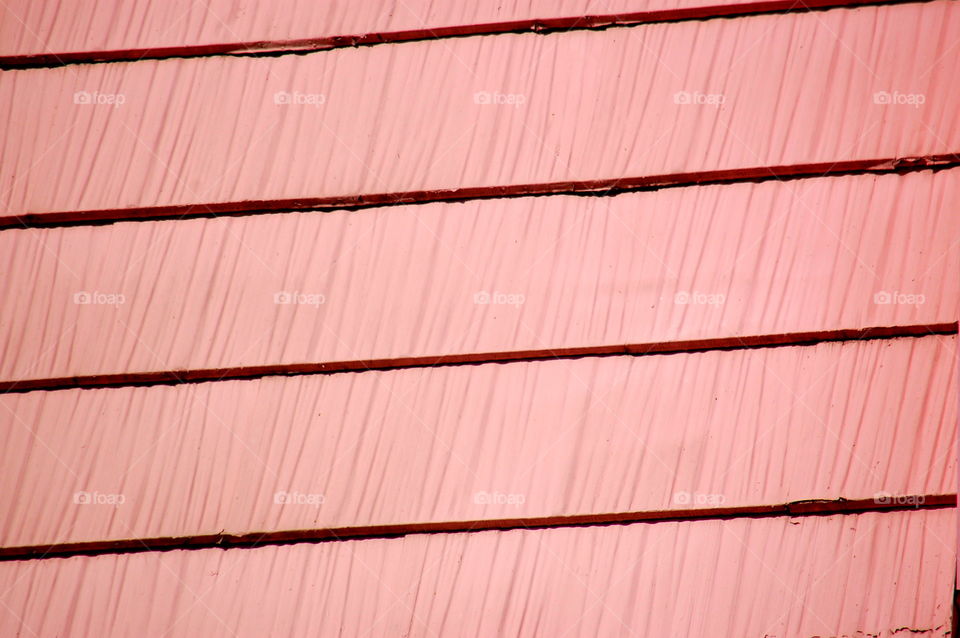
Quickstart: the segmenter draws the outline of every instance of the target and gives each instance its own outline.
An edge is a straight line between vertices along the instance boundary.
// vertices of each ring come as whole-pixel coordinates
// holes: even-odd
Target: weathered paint
[[[418,636],[685,636],[692,638],[723,636],[874,636],[902,638],[912,629],[940,637],[948,633],[953,590],[954,510],[840,516],[713,521],[462,534],[413,535],[402,538],[295,545],[244,550],[197,550],[0,563],[0,580],[7,590],[0,611],[0,634],[79,636],[129,635],[146,636]]]
[[[7,276],[0,281],[0,295],[18,302],[0,306],[0,381],[63,376],[432,356],[728,337],[957,321],[958,287],[952,283],[960,267],[960,168],[944,171],[695,187],[601,197],[522,198],[381,208],[364,211],[127,223],[105,226],[0,232],[0,261]]]
[[[957,153],[960,149],[960,89],[948,44],[960,40],[960,3],[942,0],[934,2],[641,26],[627,29],[467,37],[269,58],[210,57],[3,72],[0,76],[0,141],[5,160],[0,166],[0,209],[9,214],[331,196],[633,177],[708,170]]]

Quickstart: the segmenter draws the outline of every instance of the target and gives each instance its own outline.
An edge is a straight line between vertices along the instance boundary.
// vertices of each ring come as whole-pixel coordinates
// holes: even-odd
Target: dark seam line
[[[0,70],[56,68],[69,65],[132,62],[148,60],[183,59],[228,55],[247,57],[276,57],[288,55],[301,55],[343,48],[376,46],[382,44],[426,41],[487,35],[535,33],[544,35],[559,32],[626,28],[649,24],[726,19],[763,15],[802,13],[835,9],[926,3],[934,0],[770,0],[757,2],[574,17],[542,18],[350,35],[284,40],[272,40],[95,51],[29,54],[0,56]]]
[[[626,193],[713,184],[757,183],[775,180],[807,179],[865,174],[902,174],[924,170],[939,171],[960,166],[960,152],[917,157],[829,162],[678,173],[651,176],[499,186],[474,187],[341,196],[173,205],[148,207],[33,213],[0,216],[0,230],[30,228],[99,225],[130,221],[174,220],[235,215],[240,216],[292,212],[350,210],[440,202],[461,202],[474,200],[563,195],[604,197]]]
[[[539,361],[588,357],[660,355],[712,351],[814,345],[819,343],[953,335],[958,333],[958,322],[886,327],[876,327],[686,340],[632,344],[458,354],[312,363],[297,363],[225,368],[120,373],[6,381],[0,381],[0,393],[22,393],[34,391],[49,391],[80,388],[84,389],[186,384],[260,378],[274,376],[293,376],[350,372],[383,371],[402,369]]]
[[[0,548],[0,561],[29,560],[177,550],[224,549],[371,539],[386,539],[418,534],[457,533],[472,533],[486,531],[530,530],[669,522],[688,522],[742,518],[798,517],[945,509],[957,507],[957,494],[931,495],[861,499],[807,500],[781,504],[675,510],[664,510],[540,517],[443,522],[397,524],[248,533],[239,535],[222,534],[95,541]]]

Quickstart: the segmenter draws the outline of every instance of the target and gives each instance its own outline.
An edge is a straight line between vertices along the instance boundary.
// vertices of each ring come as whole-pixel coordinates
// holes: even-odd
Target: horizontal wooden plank
[[[0,77],[0,146],[2,150],[0,209],[9,214],[200,204],[242,206],[250,200],[320,198],[626,178],[703,171],[960,153],[960,91],[948,45],[960,39],[960,9],[954,1],[935,2],[642,26],[604,31],[501,35],[418,42],[277,58],[222,57],[4,72]]]
[[[0,563],[0,582],[6,591],[0,613],[0,631],[5,635],[40,635],[291,636],[341,635],[362,636],[489,636],[639,635],[705,637],[778,636],[870,636],[900,638],[906,633],[946,635],[950,630],[956,533],[955,510],[822,517],[642,524],[621,526],[439,535],[224,551],[217,549]]]
[[[956,470],[955,337],[932,337],[723,352],[532,362],[222,382],[183,386],[42,392],[0,396],[0,504],[0,544],[6,547],[111,540],[587,515],[623,512],[684,511],[771,505],[811,499],[893,499],[953,492]]]
[[[363,211],[139,223],[0,232],[1,296],[17,302],[0,306],[0,380],[11,381],[83,375],[404,358],[639,344],[697,339],[744,338],[782,333],[950,323],[957,319],[960,217],[960,169],[937,172],[708,186],[635,193],[606,198],[557,196],[379,208]]]

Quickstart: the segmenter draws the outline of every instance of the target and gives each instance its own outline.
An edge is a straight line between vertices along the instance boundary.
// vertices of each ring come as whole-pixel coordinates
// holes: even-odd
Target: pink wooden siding
[[[0,74],[0,143],[5,150],[0,172],[0,206],[5,214],[335,196],[514,185],[952,153],[960,146],[955,57],[944,54],[947,43],[960,40],[960,3],[943,1],[811,13],[658,24],[619,30],[472,37],[338,50],[313,55],[258,59],[221,57],[11,71]],[[878,93],[925,96],[923,106],[874,103]]]
[[[956,337],[928,337],[723,352],[512,363],[239,381],[165,387],[84,390],[6,395],[0,410],[0,462],[9,470],[1,491],[36,493],[44,496],[8,504],[0,519],[0,545],[7,546],[200,534],[232,533],[658,510],[750,506],[813,499],[871,499],[877,494],[945,494],[953,492],[956,407],[954,402]],[[121,506],[69,507],[77,493],[126,494]],[[316,503],[290,504],[277,494],[321,494]]]
[[[787,3],[685,0],[525,0],[481,3],[212,0],[9,1],[0,11],[0,354],[0,636],[678,636],[696,638],[894,638],[953,635],[957,565],[958,323],[960,304],[960,2],[814,0],[817,11]]]
[[[960,268],[959,170],[896,176],[860,176],[671,189],[603,198],[568,196],[409,206],[326,214],[296,214],[0,232],[0,259],[8,276],[0,282],[5,297],[24,301],[0,307],[0,379],[24,379],[82,375],[556,348],[956,321],[959,287],[950,283]]]
[[[0,613],[0,631],[9,636],[26,624],[42,635],[259,636],[267,635],[468,636],[513,635],[576,636],[652,635],[703,638],[718,636],[876,636],[888,638],[949,633],[954,547],[954,511],[929,512],[651,524],[550,530],[427,535],[387,540],[350,541],[222,551],[218,549],[0,563],[0,578],[11,587],[5,601],[23,617]]]
[[[256,0],[210,0],[201,5],[190,0],[149,1],[55,0],[40,3],[27,0],[8,0],[0,14],[0,56],[27,55],[213,45],[250,42],[283,42],[300,39],[321,40],[338,37],[411,31],[433,31],[458,27],[469,29],[485,24],[573,17],[587,24],[586,15],[614,15],[743,4],[737,0],[531,0],[504,2],[432,2],[428,0],[372,0],[358,3],[347,0],[287,0],[280,6]]]

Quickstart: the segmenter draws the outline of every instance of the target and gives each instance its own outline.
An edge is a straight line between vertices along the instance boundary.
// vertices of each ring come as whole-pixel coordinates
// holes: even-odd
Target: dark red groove
[[[68,65],[179,58],[207,57],[216,55],[271,56],[308,53],[342,48],[470,36],[533,32],[544,34],[559,31],[604,29],[614,27],[627,27],[647,24],[824,10],[846,7],[875,6],[924,2],[930,0],[765,0],[731,5],[718,5],[613,14],[530,19],[385,32],[284,40],[269,40],[165,47],[0,56],[0,69],[51,68]]]
[[[957,506],[957,494],[940,494],[907,497],[878,502],[875,498],[865,499],[807,500],[781,504],[573,515],[560,516],[396,524],[247,533],[109,540],[0,548],[0,561],[22,560],[150,552],[155,551],[245,548],[303,543],[393,538],[413,534],[457,533],[616,525],[665,522],[689,522],[722,519],[818,516],[952,508]]]
[[[960,166],[960,152],[917,157],[859,160],[717,170],[635,177],[498,186],[474,187],[341,196],[190,204],[147,207],[35,213],[0,216],[0,229],[91,225],[116,222],[263,214],[303,211],[353,210],[384,206],[487,199],[554,195],[607,196],[628,192],[703,185],[813,178],[858,174],[900,174],[922,170],[942,170]]]
[[[48,391],[78,388],[96,388],[185,384],[268,377],[400,369],[475,364],[502,363],[611,356],[636,356],[791,346],[804,346],[827,342],[866,340],[958,334],[958,322],[855,329],[844,329],[671,341],[631,344],[425,356],[309,363],[279,364],[242,367],[140,372],[4,381],[0,381],[0,393],[18,393],[43,390]]]

